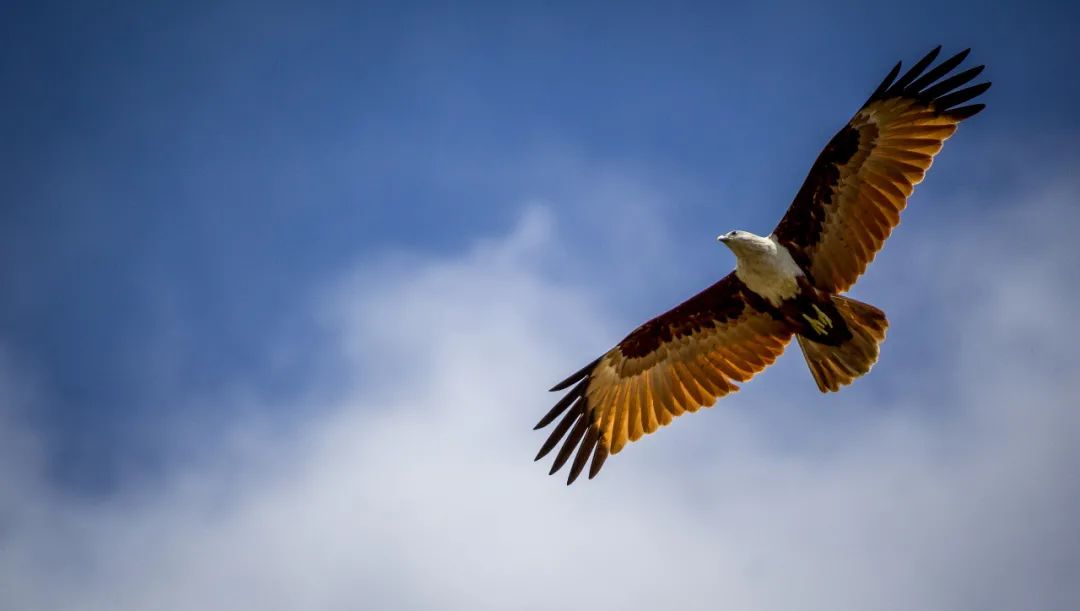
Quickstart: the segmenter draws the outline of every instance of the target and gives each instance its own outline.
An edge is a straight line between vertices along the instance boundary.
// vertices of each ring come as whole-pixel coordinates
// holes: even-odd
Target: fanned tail
[[[885,314],[874,306],[835,294],[831,300],[845,321],[853,337],[838,346],[825,345],[798,335],[797,340],[812,374],[821,392],[836,391],[868,372],[878,359],[880,344],[885,340],[888,323]]]

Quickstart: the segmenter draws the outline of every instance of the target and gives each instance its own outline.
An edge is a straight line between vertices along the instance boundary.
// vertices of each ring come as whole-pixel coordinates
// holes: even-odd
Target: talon
[[[816,334],[821,335],[828,335],[828,329],[833,328],[833,321],[815,304],[812,306],[818,317],[814,318],[807,314],[802,314],[802,316],[810,325]]]
[[[820,310],[816,304],[811,305],[815,311],[818,315],[818,320],[823,326],[823,328],[832,328],[833,324],[830,318],[825,313]]]
[[[821,323],[820,319],[815,319],[806,314],[802,314],[803,318],[808,322],[816,334],[821,335],[826,335],[826,327]]]

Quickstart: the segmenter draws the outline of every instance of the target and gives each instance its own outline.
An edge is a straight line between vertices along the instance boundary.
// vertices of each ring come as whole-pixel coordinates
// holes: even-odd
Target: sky
[[[621,3],[473,3],[112,3],[15,3],[0,12],[0,609],[443,609],[626,608],[1060,610],[1080,608],[1080,410],[1075,234],[1080,228],[1080,144],[1077,9],[1056,3],[868,5],[864,3]],[[901,227],[851,294],[887,312],[891,332],[874,372],[837,394],[820,395],[796,350],[712,409],[685,418],[609,460],[599,478],[569,487],[531,459],[546,435],[530,430],[554,399],[545,390],[610,347],[636,325],[728,273],[734,260],[714,237],[735,227],[766,235],[783,213],[817,153],[899,59],[909,65],[938,43],[987,65],[987,110],[960,127],[912,198]]]

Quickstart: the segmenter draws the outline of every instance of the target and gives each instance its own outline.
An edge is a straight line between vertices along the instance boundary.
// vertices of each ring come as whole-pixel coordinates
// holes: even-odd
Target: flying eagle
[[[835,391],[868,372],[877,360],[888,324],[884,312],[873,306],[842,296],[863,273],[899,221],[908,198],[959,123],[983,110],[985,104],[966,104],[990,88],[989,82],[961,88],[982,72],[982,65],[951,75],[968,55],[968,49],[927,70],[941,52],[938,46],[897,79],[902,64],[897,63],[849,122],[832,138],[815,161],[784,217],[767,238],[744,231],[730,231],[717,238],[737,256],[735,270],[677,307],[642,324],[608,352],[555,386],[552,391],[570,390],[534,427],[539,430],[563,415],[535,457],[538,461],[563,441],[550,472],[556,473],[576,450],[567,483],[573,483],[590,459],[589,478],[596,476],[608,456],[684,414],[713,404],[774,362],[794,335],[820,391]]]

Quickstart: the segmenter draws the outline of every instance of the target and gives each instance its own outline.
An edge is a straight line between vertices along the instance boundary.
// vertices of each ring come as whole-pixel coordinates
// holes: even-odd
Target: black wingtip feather
[[[602,358],[601,356],[580,370],[576,372],[561,382],[557,384],[550,389],[550,392],[554,392],[566,389],[571,385],[577,382],[588,375]]]
[[[941,111],[947,111],[951,108],[967,102],[983,93],[990,88],[991,83],[985,82],[939,97],[934,102],[934,106]]]
[[[981,65],[950,76],[950,72],[957,68],[970,54],[971,48],[964,49],[930,68],[931,64],[939,57],[942,47],[938,45],[897,78],[901,64],[896,64],[868,100],[866,104],[894,97],[914,98],[925,104],[932,105],[938,113],[960,120],[968,118],[982,110],[986,106],[977,104],[956,108],[981,94],[991,86],[989,82],[957,90],[979,76],[986,67]]]
[[[567,482],[567,486],[571,484],[577,479],[596,446],[599,439],[599,429],[595,426],[590,426],[584,438],[579,446],[570,470]]]
[[[577,385],[553,406],[549,412],[543,416],[539,422],[535,425],[533,430],[538,430],[545,427],[556,418],[577,398],[583,396],[589,380],[587,378],[580,380]]]
[[[590,424],[587,414],[582,414],[577,423],[565,440],[548,474],[551,475],[558,471],[565,463],[568,459],[571,453],[581,440]]]
[[[595,474],[593,470],[603,463],[603,457],[597,464],[599,431],[591,422],[587,400],[585,396],[592,371],[603,357],[600,357],[555,386],[550,390],[555,391],[565,390],[573,384],[577,384],[537,423],[533,430],[544,428],[566,411],[562,418],[541,447],[534,461],[538,461],[548,455],[562,440],[562,445],[549,471],[549,475],[558,471],[568,460],[576,447],[578,450],[570,470],[567,484],[572,483],[579,476],[591,455],[593,459],[590,478]]]
[[[947,59],[917,79],[905,88],[904,95],[917,95],[926,87],[930,85],[955,68],[964,61],[970,52],[970,47]]]
[[[553,430],[540,449],[533,462],[540,460],[548,454],[563,437],[572,424],[584,413],[584,399],[579,399]]]
[[[898,75],[901,68],[902,62],[897,62],[897,63],[881,82],[871,95],[868,101],[873,101],[878,99],[886,93],[892,84],[893,80]]]
[[[933,100],[971,81],[983,71],[986,67],[981,65],[956,74],[934,85],[919,93],[920,97],[927,100]]]
[[[909,83],[920,75],[937,57],[942,49],[942,45],[938,45],[914,65],[899,79],[889,87],[889,90],[898,92],[903,90]]]
[[[598,443],[593,455],[588,476],[590,480],[594,478],[601,469],[609,454],[607,447],[602,443]]]
[[[980,103],[953,109],[946,112],[947,115],[959,121],[967,119],[977,114],[985,108],[985,104]]]

